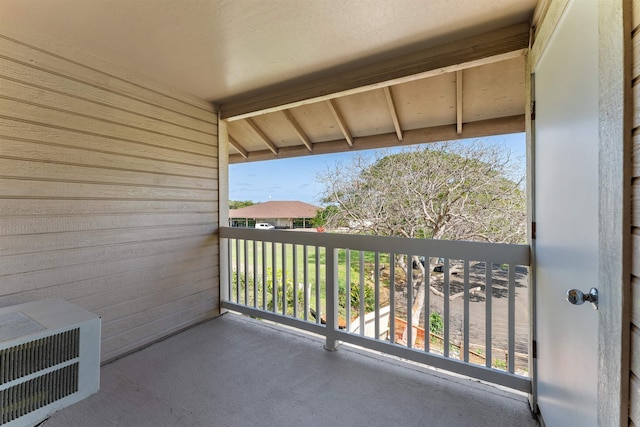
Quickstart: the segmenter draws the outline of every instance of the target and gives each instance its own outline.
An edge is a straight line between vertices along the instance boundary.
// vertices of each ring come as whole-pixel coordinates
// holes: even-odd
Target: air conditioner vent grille
[[[10,382],[39,371],[73,359],[79,357],[80,335],[80,328],[70,330],[4,349],[0,350],[0,385]]]
[[[56,370],[0,391],[0,425],[8,423],[29,413],[78,391],[79,363],[75,363]]]

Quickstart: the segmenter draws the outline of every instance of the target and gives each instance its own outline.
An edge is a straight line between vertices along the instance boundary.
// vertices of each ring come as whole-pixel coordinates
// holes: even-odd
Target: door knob
[[[567,291],[566,298],[568,302],[574,305],[580,305],[586,302],[590,302],[595,310],[599,309],[598,308],[598,290],[595,288],[591,288],[589,292],[585,294],[581,291],[577,289],[571,289]]]

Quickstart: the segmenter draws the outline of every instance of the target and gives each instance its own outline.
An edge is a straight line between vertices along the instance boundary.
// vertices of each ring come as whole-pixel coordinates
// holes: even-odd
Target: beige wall
[[[218,174],[217,117],[213,105],[177,92],[78,51],[8,25],[0,25],[0,307],[50,297],[62,297],[103,317],[102,361],[107,360],[219,313],[218,266]]]

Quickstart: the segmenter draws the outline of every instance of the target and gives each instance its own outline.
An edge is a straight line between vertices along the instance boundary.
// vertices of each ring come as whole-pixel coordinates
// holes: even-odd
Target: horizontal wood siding
[[[209,103],[173,90],[81,52],[12,27],[0,29],[0,307],[46,298],[61,297],[102,316],[102,360],[108,360],[219,313],[218,226],[218,178],[217,111]]]
[[[633,99],[633,151],[632,164],[633,178],[631,215],[632,225],[632,261],[631,298],[632,302],[631,313],[631,333],[630,382],[629,425],[640,425],[640,0],[632,0],[632,61],[631,61],[633,81],[632,95]]]

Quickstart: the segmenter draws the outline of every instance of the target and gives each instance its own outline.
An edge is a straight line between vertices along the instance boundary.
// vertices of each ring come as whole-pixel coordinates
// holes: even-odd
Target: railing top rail
[[[247,228],[221,227],[219,233],[220,238],[242,239],[282,243],[286,243],[325,247],[331,249],[345,249],[429,256],[474,261],[480,261],[528,266],[530,262],[530,251],[528,245],[488,243],[484,242],[438,240],[428,239],[412,239],[397,237],[375,236],[369,236],[346,234],[300,232],[281,230],[260,230]]]

